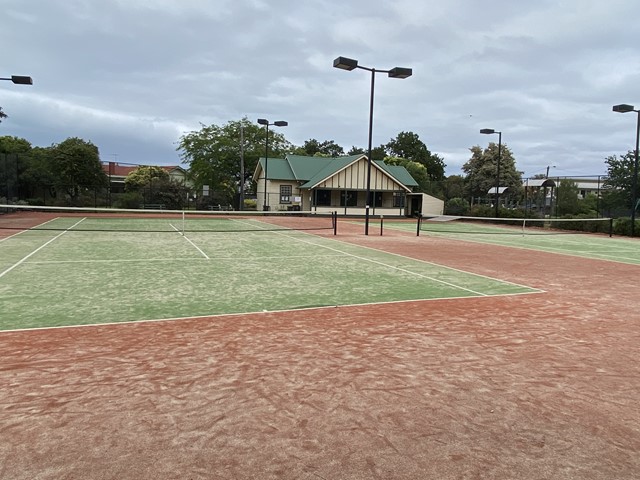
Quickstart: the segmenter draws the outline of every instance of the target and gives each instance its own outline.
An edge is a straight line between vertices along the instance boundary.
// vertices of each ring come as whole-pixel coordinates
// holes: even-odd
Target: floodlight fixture
[[[30,76],[26,76],[12,75],[11,77],[7,78],[0,78],[0,80],[12,81],[15,84],[27,85],[31,85],[33,84],[33,80]]]
[[[390,70],[389,69],[388,76],[391,78],[397,78],[404,79],[409,77],[412,76],[412,69],[410,68],[396,67]]]
[[[258,118],[257,123],[263,125],[268,125],[268,120],[264,119],[259,119]]]
[[[345,70],[350,71],[358,67],[358,61],[356,60],[345,57],[339,57],[334,60],[333,65],[336,69],[337,68]]]
[[[620,104],[618,105],[614,105],[611,109],[615,112],[622,113],[626,113],[634,111],[634,106],[632,105],[624,104]]]
[[[495,132],[495,130],[493,129],[481,129],[480,132],[482,134],[494,134]]]

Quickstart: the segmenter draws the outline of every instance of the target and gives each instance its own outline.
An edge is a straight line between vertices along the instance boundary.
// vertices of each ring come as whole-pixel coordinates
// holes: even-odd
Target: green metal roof
[[[419,185],[415,180],[406,169],[406,168],[402,166],[392,165],[388,165],[382,161],[374,161],[379,167],[388,173],[400,183],[408,187],[417,186]]]
[[[366,156],[361,154],[341,157],[315,157],[292,155],[287,155],[284,159],[268,158],[268,176],[270,180],[280,180],[306,182],[300,188],[311,188],[323,180],[334,175],[351,164]],[[407,187],[417,186],[418,184],[403,166],[386,165],[383,161],[373,161],[377,166],[401,184]],[[264,158],[259,158],[259,167],[264,169]]]

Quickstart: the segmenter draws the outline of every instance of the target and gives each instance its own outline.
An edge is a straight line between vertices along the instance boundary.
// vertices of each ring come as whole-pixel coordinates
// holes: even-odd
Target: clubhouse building
[[[277,158],[260,158],[253,176],[257,186],[257,205],[259,210],[300,210],[321,213],[337,212],[344,215],[364,215],[368,203],[371,215],[410,216],[417,213],[430,214],[443,214],[443,201],[422,193],[413,193],[413,188],[419,185],[403,166],[386,165],[383,161],[371,161],[370,198],[367,202],[368,159],[366,155],[356,155],[331,158],[288,155],[283,159]]]

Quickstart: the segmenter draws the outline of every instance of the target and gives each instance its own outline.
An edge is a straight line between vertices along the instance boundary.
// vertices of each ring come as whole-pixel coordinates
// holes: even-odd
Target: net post
[[[417,219],[417,229],[416,236],[418,236],[420,235],[421,223],[422,215],[420,214],[418,214]]]
[[[333,232],[334,236],[338,235],[337,234],[337,211],[333,211],[332,214]]]
[[[182,214],[182,234],[184,237],[185,233],[185,212],[183,209]]]
[[[613,218],[609,218],[609,237],[611,238],[613,235]]]
[[[384,219],[383,215],[380,215],[380,236],[383,236],[383,225]]]

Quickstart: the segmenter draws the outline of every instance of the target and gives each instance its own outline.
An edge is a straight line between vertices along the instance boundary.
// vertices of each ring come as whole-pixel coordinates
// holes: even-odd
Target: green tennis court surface
[[[503,226],[480,223],[450,222],[434,222],[423,222],[420,231],[420,236],[437,236],[478,243],[490,244],[578,256],[593,259],[598,259],[633,264],[640,264],[640,242],[625,237],[610,237],[605,234],[594,234],[582,232],[573,233],[568,231],[551,228],[545,229],[535,227]],[[397,229],[410,232],[416,232],[416,223],[385,221],[384,228]],[[379,223],[375,223],[374,228],[379,228]]]
[[[122,219],[97,219],[81,217],[63,217],[46,221],[47,230],[26,230],[0,240],[0,330],[175,318],[213,315],[427,299],[533,293],[537,290],[448,268],[293,230],[269,231],[270,225],[260,219],[196,220],[184,230],[172,218]],[[117,231],[105,231],[105,222],[118,222]],[[247,232],[224,232],[219,230],[237,229],[239,221]]]

